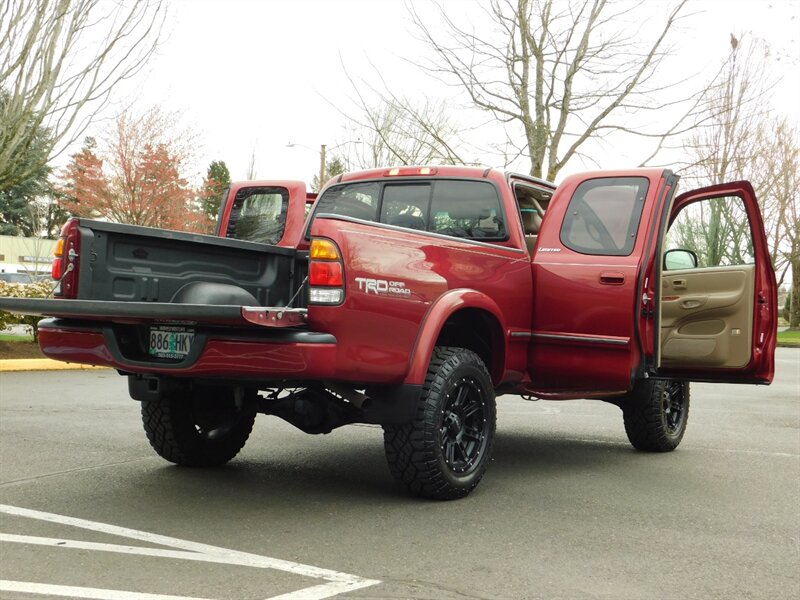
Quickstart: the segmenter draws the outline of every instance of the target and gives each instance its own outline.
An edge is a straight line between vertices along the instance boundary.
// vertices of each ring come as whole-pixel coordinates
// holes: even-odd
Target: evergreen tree
[[[34,205],[37,198],[49,194],[51,190],[48,180],[51,170],[47,165],[51,143],[51,132],[45,128],[36,128],[35,123],[31,117],[27,126],[30,142],[15,158],[13,167],[18,173],[11,178],[17,183],[0,188],[0,234],[33,236],[38,234],[39,226]],[[7,94],[0,93],[0,109],[7,100]]]
[[[229,169],[224,161],[212,161],[209,166],[201,188],[201,196],[200,200],[205,213],[212,221],[216,221],[220,208],[224,193],[231,184],[231,179]]]
[[[319,174],[315,174],[312,179],[311,189],[317,193],[326,182],[335,177],[346,172],[347,170],[342,159],[337,156],[326,162],[325,176],[326,181],[320,183],[319,178]]]

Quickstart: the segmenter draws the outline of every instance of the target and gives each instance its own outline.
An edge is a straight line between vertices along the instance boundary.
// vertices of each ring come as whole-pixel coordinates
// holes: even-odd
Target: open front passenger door
[[[676,197],[670,210],[653,281],[657,286],[655,290],[654,331],[653,363],[655,376],[689,380],[737,383],[770,383],[774,373],[774,351],[776,343],[777,287],[762,222],[753,188],[748,182],[736,182],[691,191]]]

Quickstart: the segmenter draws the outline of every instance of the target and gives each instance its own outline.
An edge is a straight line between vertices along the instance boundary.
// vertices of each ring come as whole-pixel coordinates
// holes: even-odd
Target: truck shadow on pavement
[[[373,435],[341,438],[318,438],[319,444],[308,444],[308,437],[303,438],[303,445],[275,448],[267,442],[245,451],[228,465],[212,469],[196,469],[152,464],[128,477],[126,482],[131,488],[158,490],[159,504],[181,503],[188,497],[203,497],[204,501],[224,505],[285,505],[288,499],[297,507],[346,501],[350,506],[373,505],[377,501],[386,504],[404,504],[421,501],[407,494],[391,478],[384,457],[380,431]],[[478,492],[487,486],[521,484],[534,486],[553,477],[593,472],[605,467],[617,471],[638,454],[625,443],[586,439],[569,439],[517,431],[498,431],[493,456],[485,481],[478,488]]]
[[[580,437],[568,434],[516,431],[498,431],[495,442],[491,470],[511,475],[520,471],[532,476],[537,473],[544,474],[569,471],[580,472],[606,465],[612,467],[621,466],[638,454],[623,438],[617,441],[600,438]]]

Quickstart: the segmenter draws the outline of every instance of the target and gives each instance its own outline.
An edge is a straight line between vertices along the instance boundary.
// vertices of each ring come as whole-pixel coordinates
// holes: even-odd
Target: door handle
[[[684,309],[689,310],[701,307],[708,301],[708,297],[702,296],[691,296],[685,297],[680,301],[680,306]]]
[[[600,272],[600,283],[607,285],[620,285],[624,284],[625,280],[625,275],[620,272],[616,272],[609,271],[605,272]]]
[[[672,287],[675,289],[686,289],[687,285],[687,280],[685,279],[674,279],[676,280],[672,280]]]

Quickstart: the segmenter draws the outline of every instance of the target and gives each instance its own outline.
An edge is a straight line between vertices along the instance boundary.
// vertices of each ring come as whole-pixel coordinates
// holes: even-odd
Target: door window
[[[372,221],[376,220],[379,201],[380,187],[378,183],[356,183],[338,186],[327,189],[321,197],[315,210],[315,214],[321,214],[325,213],[339,215]]]
[[[388,224],[420,230],[425,230],[430,200],[431,185],[427,183],[422,184],[400,185],[388,185],[384,188],[383,199],[381,207],[380,222]]]
[[[679,249],[692,251],[697,257],[697,268],[718,267],[751,264],[755,262],[751,232],[748,218],[742,199],[736,196],[727,196],[694,202],[683,208],[672,223],[667,235],[667,250]]]
[[[561,232],[561,241],[567,247],[583,254],[598,255],[626,256],[631,254],[635,243],[639,224],[649,184],[647,178],[637,177],[620,177],[618,178],[601,178],[585,181],[579,185],[570,201]]]
[[[461,238],[492,240],[501,240],[507,237],[506,229],[496,188],[489,183],[470,181],[444,180],[436,182],[432,201],[429,231]]]

